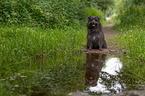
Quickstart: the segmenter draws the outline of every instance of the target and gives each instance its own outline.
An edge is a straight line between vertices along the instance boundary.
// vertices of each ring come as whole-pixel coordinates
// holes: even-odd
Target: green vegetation
[[[72,54],[82,50],[79,50],[85,45],[86,31],[85,29],[76,29],[69,27],[68,27],[61,29],[55,28],[57,29],[51,29],[38,27],[16,26],[7,26],[3,25],[5,26],[1,26],[0,41],[1,46],[0,49],[1,52],[0,57],[0,76],[1,82],[0,95],[3,96],[16,96],[25,94],[29,95],[34,94],[55,94],[59,96],[60,94],[64,95],[74,90],[69,90],[65,87],[66,86],[67,86],[74,87],[74,89],[78,88],[79,85],[72,79],[76,78],[81,80],[83,75],[78,76],[79,74],[74,72],[79,72],[81,71],[84,72],[84,69],[79,69],[83,67],[84,66],[77,63],[78,62],[84,62],[85,60],[85,56],[76,57]],[[47,57],[48,55],[47,62],[42,62],[42,56],[43,58]],[[59,89],[57,93],[54,88],[55,88]],[[66,90],[67,91],[61,91],[62,88]],[[66,85],[61,87],[61,84]],[[62,82],[59,85],[58,82]],[[66,77],[67,78],[62,78],[62,77]],[[71,81],[71,84],[68,82]],[[75,71],[75,70],[79,70],[79,71]],[[38,60],[41,59],[40,61]],[[83,64],[85,63],[80,63]],[[75,77],[73,78],[70,77]]]
[[[87,16],[96,15],[101,17],[101,22],[105,25],[105,15],[110,16],[115,14],[116,15],[111,17],[118,22],[113,28],[122,32],[122,34],[117,35],[117,39],[121,46],[121,50],[123,50],[126,55],[125,58],[123,70],[127,70],[122,74],[126,74],[128,78],[133,78],[134,82],[133,83],[143,84],[145,80],[145,38],[145,16],[144,12],[145,8],[145,0],[115,0],[117,2],[115,6],[111,7],[114,3],[114,0],[2,0],[0,2],[0,69],[0,96],[15,96],[24,95],[43,96],[47,95],[58,96],[64,96],[79,89],[79,90],[83,90],[84,79],[84,66],[86,58],[84,54],[79,54],[84,48],[86,44],[86,28]]]
[[[80,29],[76,31],[75,29],[68,27],[67,27],[64,29],[44,29],[36,27],[31,28],[31,27],[16,26],[10,27],[2,26],[0,30],[1,31],[0,36],[1,48],[1,56],[0,54],[1,59],[1,61],[0,59],[1,64],[20,63],[18,62],[24,61],[33,56],[39,55],[43,55],[44,53],[48,54],[52,54],[55,55],[55,54],[65,50],[66,51],[80,50],[86,42],[86,40],[84,40],[86,36],[86,30]]]
[[[88,6],[87,3],[88,1],[78,0],[1,0],[0,3],[0,38],[0,84],[0,95],[5,96],[32,95],[36,96],[43,95],[64,96],[70,92],[76,91],[78,88],[82,90],[84,82],[84,73],[85,55],[80,56],[78,52],[82,51],[86,43],[86,24],[88,15],[97,15],[101,17],[103,24],[105,21],[105,15],[104,13],[106,9],[97,2],[94,2],[94,0],[89,1],[92,4],[98,5],[99,7]],[[109,5],[104,1],[103,3],[108,7]],[[42,56],[44,59],[48,58],[43,61]],[[109,0],[110,2],[113,0]],[[75,54],[77,51],[77,55]]]
[[[13,64],[26,61],[28,59],[37,55],[50,54],[56,54],[57,52],[70,51],[77,51],[82,49],[86,42],[86,20],[87,16],[92,15],[96,15],[101,17],[103,22],[105,21],[104,16],[105,18],[105,14],[100,10],[95,10],[95,8],[87,7],[86,2],[88,1],[80,1],[72,0],[70,3],[70,0],[50,0],[49,2],[46,0],[4,0],[0,1],[0,11],[2,15],[0,18],[1,23],[0,44],[1,44],[0,51],[0,55],[1,59],[0,64],[8,64],[12,63]]]
[[[128,70],[130,74],[129,76],[130,76],[135,79],[137,79],[136,82],[141,83],[145,83],[144,81],[145,79],[145,43],[145,16],[144,12],[145,8],[145,1],[143,0],[132,0],[128,1],[126,0],[122,0],[117,4],[116,9],[118,9],[114,11],[119,12],[117,19],[121,20],[120,21],[120,23],[115,25],[113,28],[122,32],[123,33],[119,35],[118,34],[117,39],[121,46],[121,50],[122,50],[127,54],[126,58],[126,62],[123,63],[125,64],[124,66],[125,70]]]
[[[33,26],[39,25],[51,28],[50,27],[60,26],[61,27],[65,25],[72,25],[79,20],[84,20],[84,19],[86,15],[83,10],[84,4],[80,4],[82,3],[80,1],[76,1],[72,0],[71,1],[67,0],[60,0],[62,1],[56,0],[49,0],[51,1],[43,0],[8,0],[8,1],[3,0],[2,2],[1,0],[1,11],[3,15],[2,14],[1,20],[3,23],[14,24],[28,24],[32,26]]]
[[[57,26],[62,27],[64,27],[64,25],[71,26],[76,26],[78,23],[83,22],[80,24],[83,24],[86,19],[86,18],[88,15],[85,9],[87,6],[87,2],[90,2],[94,4],[96,8],[96,4],[102,4],[108,6],[108,1],[113,3],[113,1],[111,0],[106,1],[103,2],[101,3],[101,1],[95,2],[93,0],[89,1],[73,0],[48,0],[50,1],[44,0],[3,0],[1,1],[0,2],[0,11],[2,15],[0,18],[1,23],[10,24],[20,24],[32,26],[38,26],[38,25],[47,27],[52,28]],[[100,5],[99,9],[103,10],[107,9]],[[99,13],[98,15],[100,16]]]
[[[109,7],[113,5],[114,5],[114,0],[83,0],[83,1],[87,7],[93,7],[98,9],[104,11],[108,10]]]

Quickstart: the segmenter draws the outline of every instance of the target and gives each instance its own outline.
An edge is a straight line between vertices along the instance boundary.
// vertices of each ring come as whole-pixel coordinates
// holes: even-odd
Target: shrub
[[[70,0],[60,0],[62,1],[55,0],[48,0],[50,1],[44,0],[7,0],[2,0],[4,1],[0,1],[0,12],[2,13],[2,17],[0,19],[1,23],[21,24],[25,24],[24,23],[32,25],[40,25],[52,27],[57,26],[71,25],[75,23],[75,21],[80,20],[84,20],[86,16],[86,15],[83,8],[84,6],[84,4],[82,2],[74,0],[68,1]]]
[[[129,26],[130,25],[134,25],[138,24],[140,25],[144,24],[145,20],[145,16],[144,12],[145,8],[144,5],[145,7],[145,1],[143,0],[136,0],[139,2],[135,2],[137,1],[135,0],[126,1],[128,0],[123,0],[117,5],[120,5],[118,9],[119,11],[119,18],[121,22],[120,25],[125,25]],[[123,7],[120,7],[121,6]]]
[[[120,15],[121,25],[134,25],[139,24],[140,25],[144,24],[145,20],[145,16],[144,12],[145,8],[144,6],[136,6],[134,5],[133,7],[126,10],[122,11]]]
[[[96,7],[97,5],[98,9],[105,11],[112,5],[114,5],[114,0],[83,0],[83,1],[86,5],[88,7]]]

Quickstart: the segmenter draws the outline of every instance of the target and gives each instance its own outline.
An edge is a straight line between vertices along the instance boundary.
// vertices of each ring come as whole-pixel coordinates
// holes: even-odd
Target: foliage
[[[144,15],[145,6],[144,8],[145,2],[141,0],[138,0],[141,2],[136,3],[136,1],[134,0],[126,1],[128,0],[122,0],[120,3],[125,7],[122,7],[119,12],[120,23],[113,28],[118,29],[122,31],[124,33],[120,36],[120,40],[118,41],[120,41],[125,45],[123,45],[129,53],[129,56],[130,54],[131,58],[135,58],[139,60],[139,59],[141,60],[145,60],[145,55],[144,51],[145,47],[145,37],[144,39],[145,35],[144,33],[145,29],[144,27],[145,25],[145,13]],[[130,4],[127,8],[126,6],[125,8],[126,4]]]
[[[98,7],[98,9],[105,11],[111,6],[114,5],[114,0],[84,0],[82,1],[86,3],[85,4],[89,7]]]
[[[127,70],[131,74],[127,76],[137,79],[136,80],[136,82],[140,83],[145,83],[144,80],[145,80],[144,76],[145,72],[145,64],[144,66],[145,58],[145,22],[145,16],[144,12],[145,8],[145,1],[143,0],[121,0],[121,1],[117,3],[115,12],[118,13],[116,19],[120,19],[120,23],[117,24],[112,28],[118,30],[122,32],[122,34],[118,35],[116,38],[116,39],[120,45],[121,51],[122,49],[125,55],[126,53],[126,55],[125,59],[128,61],[124,62],[124,69]]]
[[[135,0],[129,0],[131,1],[126,0],[122,0],[119,4],[123,6],[118,8],[120,9],[118,9],[119,11],[119,18],[121,22],[120,25],[126,25],[126,26],[139,24],[139,25],[143,26],[141,25],[145,26],[143,25],[145,21],[145,16],[144,12],[145,8],[144,5],[145,7],[145,1],[143,0],[138,0],[138,2]]]
[[[0,1],[0,14],[1,12],[0,22],[1,24],[5,23],[6,24],[25,24],[33,26],[39,25],[52,28],[57,27],[55,26],[63,27],[64,25],[69,26],[78,26],[84,24],[84,22],[86,19],[87,15],[86,10],[85,10],[87,6],[91,7],[101,10],[107,10],[107,8],[113,4],[113,0],[96,0],[98,1],[92,0],[91,1],[85,0],[86,1],[78,0],[56,0],[16,0],[4,0]],[[93,5],[93,6],[90,5],[94,4]],[[100,11],[99,12],[100,14]]]
[[[68,0],[49,0],[51,1],[43,0],[6,0],[2,0],[4,1],[0,1],[1,2],[0,7],[0,11],[2,15],[2,16],[0,19],[1,23],[15,23],[20,24],[27,23],[25,24],[29,23],[32,25],[39,25],[52,27],[56,25],[60,26],[67,25],[73,25],[78,20],[85,20],[83,19],[87,16],[86,15],[83,8],[84,6],[84,4],[83,3],[79,1],[73,0],[71,2]]]

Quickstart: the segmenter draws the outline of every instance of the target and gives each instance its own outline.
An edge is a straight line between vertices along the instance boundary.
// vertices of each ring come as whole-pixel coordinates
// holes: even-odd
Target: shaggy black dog
[[[88,19],[87,27],[88,31],[87,38],[87,49],[91,50],[92,49],[97,49],[102,50],[102,48],[107,48],[106,41],[104,39],[104,34],[102,30],[102,26],[100,20],[101,19],[97,16],[89,16]]]

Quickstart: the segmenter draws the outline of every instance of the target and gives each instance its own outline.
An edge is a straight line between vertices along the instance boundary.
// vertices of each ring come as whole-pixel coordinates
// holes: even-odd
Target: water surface
[[[134,82],[131,78],[126,79],[126,77],[124,73],[126,74],[125,70],[123,70],[123,64],[120,58],[120,56],[116,56],[103,54],[94,53],[86,54],[82,53],[76,54],[68,53],[70,54],[57,54],[54,56],[49,55],[39,59],[37,58],[33,60],[28,60],[27,62],[20,64],[9,66],[15,70],[11,70],[11,74],[3,73],[5,75],[2,75],[1,80],[1,85],[3,89],[7,92],[11,94],[11,96],[18,96],[16,95],[23,96],[80,96],[107,95],[112,95],[117,94],[124,91],[127,88],[132,88]]]

